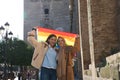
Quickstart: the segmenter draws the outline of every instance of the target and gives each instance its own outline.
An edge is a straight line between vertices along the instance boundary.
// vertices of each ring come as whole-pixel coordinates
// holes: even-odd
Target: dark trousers
[[[40,80],[57,80],[56,71],[56,69],[51,69],[43,67],[41,69]]]

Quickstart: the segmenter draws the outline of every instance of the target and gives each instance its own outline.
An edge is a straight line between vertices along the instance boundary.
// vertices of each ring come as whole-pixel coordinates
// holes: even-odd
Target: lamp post
[[[2,38],[3,41],[5,41],[4,51],[5,50],[3,55],[4,61],[4,78],[3,76],[4,80],[7,80],[7,68],[6,70],[7,66],[7,58],[6,58],[8,46],[7,45],[9,37],[10,36],[14,35],[13,34],[10,30],[9,32],[9,26],[10,26],[8,22],[7,22],[3,25],[6,27],[1,26],[0,29],[0,34]]]

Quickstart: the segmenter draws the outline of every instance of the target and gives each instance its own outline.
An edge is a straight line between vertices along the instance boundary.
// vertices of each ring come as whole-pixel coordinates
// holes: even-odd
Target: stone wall
[[[116,25],[117,19],[116,21],[117,15],[116,17],[117,11],[116,0],[105,0],[107,1],[102,0],[100,1],[92,0],[92,16],[93,22],[92,20],[93,24],[93,34],[94,38],[95,52],[96,64],[98,61],[96,60],[100,60],[100,59],[112,54],[115,54],[111,52],[112,49],[116,49],[119,45],[118,36],[118,30]]]
[[[120,34],[120,4],[120,0],[117,0],[117,15],[116,13],[117,17],[117,24],[118,30],[118,34]],[[119,43],[120,41],[120,35],[119,36]]]
[[[96,66],[101,62],[103,58],[112,54],[115,54],[118,50],[119,52],[119,47],[120,43],[119,38],[119,31],[118,27],[119,27],[117,24],[118,20],[117,16],[118,18],[117,12],[118,14],[118,8],[117,4],[118,0],[102,0],[98,1],[94,0],[91,0],[91,6],[92,22],[93,32],[94,46],[95,56],[95,60]],[[89,54],[89,44],[88,40],[89,42],[88,30],[87,13],[87,4],[86,0],[81,0],[81,21],[82,31],[83,47],[85,65],[87,65],[87,67],[90,62],[90,58],[87,57],[91,56]]]
[[[106,57],[106,63],[107,63],[105,66],[105,67],[98,67],[96,68],[97,77],[99,77],[99,78],[104,78],[104,79],[100,79],[100,80],[104,80],[104,79],[107,80],[107,79],[109,80],[110,79],[110,80],[120,80],[120,52],[117,53],[110,56]],[[85,72],[84,72],[86,76],[90,76],[91,77],[92,73],[91,73],[91,68],[88,69],[88,70],[85,70]],[[106,78],[106,79],[105,79]]]
[[[61,30],[66,32],[70,32],[70,24],[71,26],[70,19],[69,3],[69,0],[25,0],[24,3],[24,40],[26,41],[27,32],[31,30],[32,28],[32,27],[36,26],[40,26],[53,29]],[[49,14],[45,14],[44,10],[47,9],[49,10]]]
[[[26,42],[27,32],[29,31],[35,26],[41,25],[40,24],[40,20],[41,22],[44,16],[43,14],[45,13],[42,11],[42,6],[40,0],[35,0],[37,1],[32,0],[34,1],[30,0],[24,0],[24,39]]]

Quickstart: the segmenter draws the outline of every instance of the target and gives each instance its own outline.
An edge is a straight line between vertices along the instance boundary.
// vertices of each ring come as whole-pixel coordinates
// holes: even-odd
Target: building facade
[[[71,21],[69,6],[69,0],[24,0],[24,40],[26,40],[26,36],[28,31],[30,31],[33,27],[37,26],[41,26],[47,28],[58,30],[64,31],[66,32],[70,32],[70,27],[71,23],[70,19]]]

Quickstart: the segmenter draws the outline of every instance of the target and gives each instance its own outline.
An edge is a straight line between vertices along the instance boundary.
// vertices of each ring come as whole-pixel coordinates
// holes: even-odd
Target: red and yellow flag
[[[72,45],[73,46],[75,41],[76,35],[76,34],[65,32],[60,31],[56,30],[49,29],[40,27],[38,27],[37,30],[37,37],[38,41],[46,41],[47,37],[51,34],[55,34],[57,37],[60,36],[64,38],[65,40],[67,45]]]

